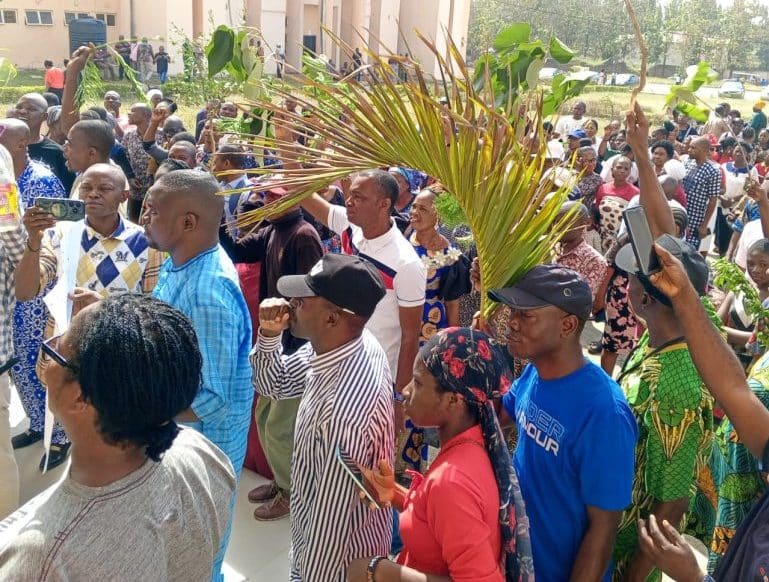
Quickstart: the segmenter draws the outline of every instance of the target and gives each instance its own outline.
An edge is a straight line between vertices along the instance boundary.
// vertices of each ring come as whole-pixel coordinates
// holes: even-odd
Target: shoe
[[[601,342],[597,341],[594,341],[589,343],[588,348],[588,353],[592,355],[600,355],[602,352],[602,347]]]
[[[248,494],[248,500],[252,503],[264,503],[274,498],[278,494],[279,490],[276,481],[272,481],[266,484],[261,485],[251,490]]]
[[[254,511],[254,518],[259,521],[274,521],[282,519],[290,515],[289,493],[283,490],[279,490],[277,495],[270,501],[258,507]]]
[[[53,444],[51,445],[48,459],[47,470],[51,470],[57,467],[66,461],[67,459],[71,443],[60,444],[62,445]],[[46,469],[45,463],[46,459],[45,455],[42,456],[39,466],[39,470],[42,472]]]
[[[44,433],[30,430],[26,430],[26,431],[12,438],[12,447],[14,450],[24,448],[42,440]]]

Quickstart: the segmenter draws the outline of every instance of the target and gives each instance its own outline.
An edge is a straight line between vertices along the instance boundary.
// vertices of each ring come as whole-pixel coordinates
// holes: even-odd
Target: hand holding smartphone
[[[640,206],[636,206],[626,209],[623,215],[623,219],[627,227],[629,237],[639,270],[644,276],[648,276],[660,270],[661,266],[654,250],[654,240],[648,222],[644,208]]]
[[[47,213],[53,216],[56,221],[78,221],[84,219],[85,215],[85,203],[80,200],[61,198],[36,197],[35,201],[35,205]]]
[[[358,468],[357,464],[337,445],[335,452],[336,460],[342,467],[347,475],[353,480],[360,492],[362,492],[369,504],[374,506],[377,509],[381,509],[381,506],[368,491],[364,484],[363,476]]]

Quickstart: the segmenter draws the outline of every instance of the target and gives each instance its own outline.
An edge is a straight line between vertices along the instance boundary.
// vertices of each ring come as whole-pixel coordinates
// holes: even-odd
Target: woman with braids
[[[512,376],[506,352],[481,332],[465,328],[449,328],[433,336],[421,349],[415,360],[412,381],[404,390],[406,413],[418,427],[437,427],[441,444],[441,451],[425,476],[415,473],[409,490],[394,484],[393,471],[386,460],[381,460],[377,471],[363,470],[365,484],[381,504],[391,504],[400,511],[400,532],[405,546],[395,563],[382,556],[362,558],[352,563],[349,572],[350,582],[372,580],[379,582],[420,580],[468,582],[530,581],[534,576],[526,513],[518,484],[493,405],[509,388]]]
[[[68,331],[43,343],[40,359],[51,410],[64,426],[72,442],[72,460],[69,472],[58,484],[37,496],[0,524],[0,580],[208,580],[230,513],[230,501],[237,483],[228,457],[196,431],[178,427],[174,418],[189,407],[200,387],[202,360],[190,320],[169,305],[146,295],[125,294],[111,296],[77,313]]]

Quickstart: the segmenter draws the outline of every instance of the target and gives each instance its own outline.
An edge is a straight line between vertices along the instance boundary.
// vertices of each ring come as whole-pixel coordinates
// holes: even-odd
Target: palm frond
[[[276,138],[261,136],[251,139],[251,148],[275,150],[281,157],[300,158],[301,168],[264,167],[256,170],[277,186],[287,188],[291,193],[282,199],[241,216],[237,223],[241,229],[252,227],[264,219],[299,203],[303,198],[348,175],[375,167],[404,166],[418,169],[437,179],[460,205],[477,245],[483,284],[486,289],[510,285],[534,265],[548,261],[554,244],[573,218],[568,215],[551,228],[567,195],[566,186],[556,190],[540,182],[545,166],[545,143],[534,149],[520,139],[527,130],[541,125],[542,94],[532,93],[527,103],[534,118],[520,117],[512,121],[495,107],[495,97],[490,85],[477,92],[460,51],[449,36],[447,54],[442,56],[431,40],[419,37],[437,58],[441,90],[450,104],[445,108],[429,90],[431,76],[416,62],[400,56],[399,64],[408,68],[408,82],[400,83],[385,57],[368,52],[372,82],[359,82],[349,77],[344,88],[307,79],[307,94],[321,95],[322,108],[310,97],[291,95],[313,115],[309,118],[283,110],[277,103],[266,101],[254,104],[272,113],[276,127],[315,135],[321,146],[288,144]],[[483,314],[490,313],[491,305],[483,292]],[[276,97],[289,96],[288,89],[275,88]]]

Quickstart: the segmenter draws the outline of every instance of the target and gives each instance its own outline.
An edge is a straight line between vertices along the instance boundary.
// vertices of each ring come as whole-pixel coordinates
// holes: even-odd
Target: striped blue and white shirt
[[[388,554],[392,535],[392,513],[389,509],[371,510],[359,499],[356,486],[335,458],[337,445],[353,460],[362,466],[375,467],[382,458],[392,461],[394,444],[393,434],[392,380],[386,355],[379,343],[367,330],[360,337],[328,353],[316,355],[309,343],[290,356],[283,355],[280,337],[270,338],[259,335],[251,357],[256,392],[274,399],[302,397],[296,420],[291,479],[291,528],[290,579],[295,582],[343,582],[347,580],[347,567],[354,558]]]

